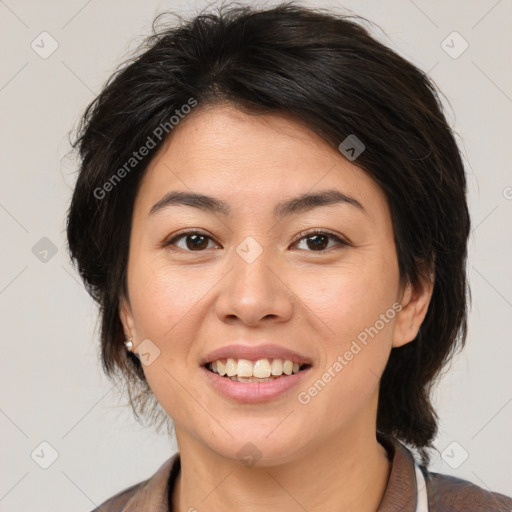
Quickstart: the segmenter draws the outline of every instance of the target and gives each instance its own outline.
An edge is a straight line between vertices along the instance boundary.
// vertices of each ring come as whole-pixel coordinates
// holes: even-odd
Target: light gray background
[[[69,150],[68,135],[83,110],[121,60],[148,33],[155,14],[169,8],[181,13],[207,5],[203,2],[123,1],[89,0],[55,1],[0,0],[1,105],[0,142],[0,213],[2,262],[0,272],[1,344],[0,460],[1,464],[0,511],[87,511],[114,493],[151,475],[176,449],[175,443],[137,424],[98,364],[96,309],[68,261],[64,236],[65,216],[75,178],[76,162],[64,157]],[[449,120],[461,137],[468,168],[473,232],[471,237],[469,274],[473,295],[467,349],[456,359],[435,394],[441,422],[436,444],[439,452],[431,469],[468,479],[484,487],[512,495],[512,390],[511,379],[512,237],[510,217],[512,207],[511,144],[512,78],[510,61],[512,5],[511,0],[451,1],[396,0],[387,2],[355,0],[342,2],[303,2],[307,5],[343,6],[378,23],[388,35],[376,32],[377,37],[430,73],[450,102]],[[441,42],[455,30],[470,44],[467,50],[455,60],[445,52]],[[31,42],[50,49],[50,40],[40,41],[45,30],[58,42],[58,49],[45,60],[31,48]],[[58,250],[42,262],[31,250],[45,236]],[[51,449],[39,446],[46,440],[59,455],[46,471],[35,462],[51,462]],[[450,38],[444,44],[459,52],[463,40]]]

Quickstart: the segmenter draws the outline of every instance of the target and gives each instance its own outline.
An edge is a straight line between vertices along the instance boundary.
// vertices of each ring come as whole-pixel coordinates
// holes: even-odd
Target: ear
[[[402,307],[397,316],[393,339],[393,347],[399,347],[404,345],[415,339],[418,333],[420,327],[426,315],[433,291],[434,283],[434,277],[432,273],[429,277],[421,277],[418,286],[414,287],[410,284],[406,284],[403,289],[400,303]]]
[[[126,297],[122,296],[119,303],[119,314],[123,329],[127,338],[132,339],[136,339],[136,333],[135,324],[131,308],[129,301]]]

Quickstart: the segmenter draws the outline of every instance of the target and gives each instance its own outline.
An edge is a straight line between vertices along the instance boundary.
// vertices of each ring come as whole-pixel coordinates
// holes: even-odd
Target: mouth
[[[267,358],[254,360],[229,358],[223,359],[216,359],[200,366],[202,372],[212,390],[230,400],[240,403],[251,404],[267,402],[281,398],[286,399],[292,399],[290,394],[306,377],[311,370],[312,365],[308,363],[301,363],[288,359]]]
[[[253,361],[246,359],[224,358],[205,363],[203,366],[206,370],[223,378],[233,381],[243,383],[259,383],[270,382],[297,374],[310,368],[311,364],[298,362],[289,359],[269,358],[258,359]]]

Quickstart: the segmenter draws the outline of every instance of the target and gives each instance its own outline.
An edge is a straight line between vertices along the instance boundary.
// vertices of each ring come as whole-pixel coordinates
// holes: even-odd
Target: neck
[[[391,468],[385,448],[377,442],[375,429],[355,430],[348,432],[336,432],[331,439],[322,439],[321,445],[312,446],[291,462],[279,465],[246,467],[237,460],[227,459],[193,442],[180,443],[181,472],[176,481],[173,496],[173,512],[183,512],[205,508],[212,510],[243,510],[249,512],[257,512],[271,510],[306,510],[310,512],[354,512],[375,512],[384,496]]]

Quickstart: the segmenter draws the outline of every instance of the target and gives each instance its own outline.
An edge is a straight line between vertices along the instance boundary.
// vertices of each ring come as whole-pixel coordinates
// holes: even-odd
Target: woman
[[[179,450],[151,478],[119,493],[97,508],[104,511],[285,510],[387,511],[510,510],[512,500],[466,481],[428,471],[429,452],[437,430],[437,418],[430,399],[430,388],[455,350],[463,345],[466,332],[466,245],[470,227],[463,163],[432,84],[423,72],[375,40],[353,19],[286,4],[267,10],[233,7],[201,16],[150,37],[144,52],[121,69],[85,112],[77,145],[82,163],[69,212],[67,232],[71,254],[90,292],[101,308],[103,362],[107,374],[125,376],[133,408],[138,415],[149,407],[155,419],[162,410],[173,423]]]

